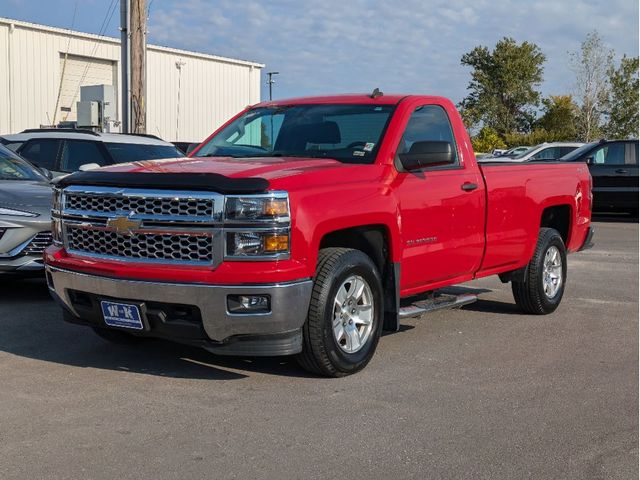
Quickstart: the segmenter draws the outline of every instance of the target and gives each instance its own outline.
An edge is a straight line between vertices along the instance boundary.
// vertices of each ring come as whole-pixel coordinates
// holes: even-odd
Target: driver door
[[[417,171],[399,173],[396,191],[398,196],[402,227],[403,253],[401,267],[401,290],[410,294],[425,290],[439,282],[445,282],[453,278],[470,277],[479,266],[484,246],[484,183],[478,168],[473,165],[465,165],[459,155],[449,118],[444,108],[438,105],[419,105],[411,114],[397,152],[407,152],[415,141],[448,141],[454,146],[456,164],[437,167],[430,167]]]

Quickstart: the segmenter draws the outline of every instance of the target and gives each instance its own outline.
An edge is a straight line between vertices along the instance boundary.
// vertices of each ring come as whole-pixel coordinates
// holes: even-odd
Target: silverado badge
[[[117,217],[113,218],[109,218],[107,221],[107,226],[115,229],[118,233],[123,234],[131,234],[132,230],[137,229],[141,226],[141,220],[135,220],[128,217]]]

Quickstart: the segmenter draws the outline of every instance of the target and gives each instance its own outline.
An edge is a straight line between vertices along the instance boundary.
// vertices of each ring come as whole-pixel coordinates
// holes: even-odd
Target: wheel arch
[[[369,224],[344,228],[325,233],[321,238],[319,245],[319,249],[335,247],[351,248],[361,251],[371,258],[378,269],[382,280],[384,299],[384,330],[398,331],[399,326],[398,322],[400,266],[399,262],[394,262],[392,250],[393,247],[391,233],[388,227],[383,224]]]
[[[545,207],[541,213],[540,228],[553,228],[559,232],[566,246],[569,244],[572,227],[572,207],[568,204],[560,204]]]

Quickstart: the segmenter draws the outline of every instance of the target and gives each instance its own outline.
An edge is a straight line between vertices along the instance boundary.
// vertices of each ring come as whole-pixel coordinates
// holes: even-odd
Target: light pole
[[[269,99],[271,102],[272,98],[272,85],[276,82],[273,80],[273,76],[279,74],[279,72],[267,72],[268,79],[267,83],[269,87]]]

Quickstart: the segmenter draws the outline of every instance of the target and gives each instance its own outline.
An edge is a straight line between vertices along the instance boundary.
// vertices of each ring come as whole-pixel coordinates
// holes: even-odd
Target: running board
[[[457,295],[445,294],[437,294],[425,300],[420,300],[406,306],[400,308],[399,313],[399,318],[402,319],[416,317],[420,316],[425,313],[432,312],[437,310],[455,308],[461,307],[465,305],[473,303],[477,300],[477,296],[472,294],[461,294]]]

